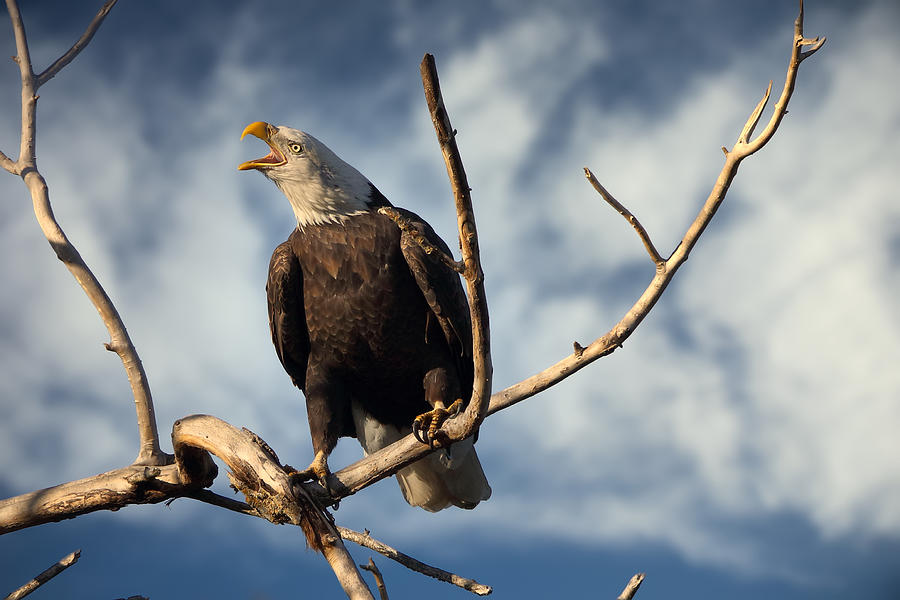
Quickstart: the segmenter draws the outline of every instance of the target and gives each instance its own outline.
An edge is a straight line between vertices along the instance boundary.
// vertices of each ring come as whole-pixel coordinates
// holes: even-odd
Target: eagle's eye
[[[297,154],[301,153],[303,149],[301,145],[301,144],[294,142],[295,143],[291,143],[287,146],[292,153]]]

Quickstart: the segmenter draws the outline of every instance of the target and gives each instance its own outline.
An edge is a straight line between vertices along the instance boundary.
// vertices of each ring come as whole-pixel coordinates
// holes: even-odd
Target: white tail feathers
[[[491,490],[476,453],[472,438],[454,444],[451,448],[439,450],[398,471],[396,476],[404,497],[410,505],[419,506],[428,511],[435,512],[452,505],[471,510],[481,501],[490,498]],[[388,445],[410,433],[410,428],[399,428],[378,422],[353,401],[353,417],[358,439],[367,455]]]

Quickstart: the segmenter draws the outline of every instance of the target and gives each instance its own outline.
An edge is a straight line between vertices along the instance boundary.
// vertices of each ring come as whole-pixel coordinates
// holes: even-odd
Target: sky
[[[609,330],[652,279],[653,267],[631,228],[584,181],[585,166],[642,221],[663,255],[672,251],[704,201],[730,148],[770,79],[783,83],[797,5],[787,0],[554,2],[251,2],[205,1],[120,2],[84,53],[39,91],[37,155],[58,220],[115,301],[148,372],[164,449],[174,420],[206,412],[256,432],[292,465],[311,459],[303,399],[282,370],[269,340],[264,289],[269,254],[295,227],[289,203],[265,177],[235,170],[238,163],[263,154],[262,142],[238,139],[245,124],[261,120],[307,130],[367,176],[393,203],[421,214],[455,248],[452,194],[422,94],[418,66],[424,52],[433,52],[473,193],[491,316],[495,390],[520,381]],[[621,349],[552,389],[486,420],[477,447],[494,495],[472,511],[448,510],[433,515],[406,505],[391,479],[343,501],[335,518],[422,560],[493,586],[496,598],[615,597],[634,572],[648,572],[637,598],[897,598],[900,521],[900,308],[900,173],[900,7],[893,1],[807,0],[806,34],[828,36],[825,47],[802,65],[789,113],[769,146],[744,162],[721,210],[651,314]],[[23,182],[0,172],[0,176],[0,496],[10,496],[124,466],[138,453],[133,404],[120,361],[102,348],[108,334],[93,309],[39,232]],[[325,561],[304,548],[299,532],[184,499],[167,506],[130,507],[0,536],[0,590],[12,590],[75,548],[83,550],[79,564],[36,592],[33,598],[222,598],[342,597]],[[36,69],[45,67],[77,39],[101,2],[28,1],[22,7]],[[375,555],[393,597],[464,598],[468,592],[420,576]],[[0,149],[13,157],[18,147],[19,75],[12,60],[0,62]],[[329,463],[337,470],[362,456],[356,440],[342,440]],[[1,24],[0,56],[15,54],[10,27]],[[350,545],[359,563],[373,553]]]

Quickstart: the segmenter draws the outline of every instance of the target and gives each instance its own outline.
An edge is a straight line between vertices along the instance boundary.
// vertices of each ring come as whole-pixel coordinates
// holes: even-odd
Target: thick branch
[[[425,54],[420,66],[426,100],[445,162],[454,195],[457,212],[459,236],[472,322],[474,373],[474,381],[471,399],[465,412],[461,417],[446,424],[443,429],[452,440],[460,440],[472,435],[486,415],[491,390],[492,366],[490,351],[489,321],[475,221],[470,192],[460,153],[455,140],[456,132],[452,127],[442,98],[438,76],[433,55]]]
[[[16,0],[6,0],[15,35],[17,51],[16,61],[20,69],[22,93],[22,122],[20,155],[12,170],[4,161],[3,166],[22,177],[30,193],[36,218],[42,231],[56,254],[73,275],[99,313],[110,334],[110,342],[105,346],[118,354],[123,363],[134,396],[140,439],[140,448],[135,464],[150,465],[164,465],[169,459],[160,449],[156,421],[147,377],[142,364],[120,316],[106,292],[63,231],[53,214],[46,182],[38,170],[35,156],[36,90],[39,85],[54,75],[71,61],[87,44],[115,2],[111,0],[105,4],[80,40],[62,57],[38,77],[34,76],[23,22]]]
[[[81,550],[76,550],[63,558],[12,593],[6,596],[4,600],[20,600],[34,591],[42,585],[50,580],[77,562],[81,554]]]
[[[171,498],[189,494],[194,489],[183,485],[176,466],[172,465],[159,467],[133,465],[91,477],[40,490],[0,501],[0,535],[40,524],[59,521],[99,510],[115,510],[131,504],[144,504],[161,502]],[[208,486],[216,474],[212,472],[208,477]]]
[[[206,452],[213,453],[225,462],[231,470],[229,477],[234,485],[247,497],[248,503],[266,518],[276,523],[290,522],[302,528],[310,547],[321,552],[329,563],[344,590],[351,599],[374,599],[345,546],[330,516],[313,498],[308,490],[309,486],[295,485],[270,448],[259,437],[245,429],[240,430],[217,418],[205,415],[194,415],[177,421],[173,427],[172,437],[176,460],[185,481],[193,481],[197,459]]]

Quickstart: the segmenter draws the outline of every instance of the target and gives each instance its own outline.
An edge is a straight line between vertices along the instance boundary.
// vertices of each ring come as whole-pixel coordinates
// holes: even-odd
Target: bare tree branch
[[[645,573],[638,573],[633,576],[616,600],[632,600],[643,581],[645,577]]]
[[[192,482],[205,472],[204,464],[197,462],[208,452],[212,452],[226,463],[231,471],[228,475],[233,485],[245,495],[249,504],[260,514],[272,522],[297,524],[303,529],[308,545],[324,555],[344,590],[351,599],[374,599],[345,546],[329,514],[318,503],[308,491],[309,485],[295,484],[267,444],[249,430],[240,430],[221,420],[207,415],[192,415],[174,423],[172,436],[176,462],[184,482]]]
[[[10,173],[15,175],[19,175],[19,172],[17,163],[8,157],[0,150],[0,167],[1,167]]]
[[[664,263],[664,259],[659,254],[651,240],[649,235],[646,230],[632,213],[612,196],[596,178],[588,168],[584,168],[584,172],[588,180],[594,188],[603,198],[610,205],[631,224],[640,238],[655,265],[659,265]]]
[[[684,262],[723,201],[731,183],[736,175],[741,161],[761,148],[773,135],[785,113],[794,87],[800,62],[822,46],[824,39],[807,40],[802,33],[803,9],[801,0],[800,14],[795,23],[794,40],[784,88],[767,127],[753,142],[744,143],[738,142],[732,151],[726,153],[725,163],[705,203],[672,255],[663,263],[658,265],[654,276],[648,286],[624,317],[607,332],[586,347],[579,347],[571,354],[543,371],[492,395],[488,414],[497,412],[532,396],[555,384],[599,358],[613,352],[629,337],[653,307],[679,268]],[[754,109],[740,135],[749,135],[752,131],[752,122],[758,119],[758,110]],[[814,48],[804,56],[799,53],[800,46],[814,42]]]
[[[764,146],[774,134],[787,111],[787,106],[793,92],[800,63],[820,49],[826,41],[825,37],[808,38],[804,37],[803,31],[804,11],[803,0],[800,0],[799,13],[794,25],[794,41],[785,81],[781,95],[775,105],[773,113],[767,125],[757,138],[750,142],[739,140],[731,152],[738,154],[741,159],[754,153]],[[765,104],[769,94],[767,92],[761,104]],[[811,46],[809,50],[803,51],[804,46]],[[749,122],[753,120],[755,116],[751,115]]]
[[[491,587],[422,562],[372,537],[368,531],[363,533],[341,526],[335,526],[343,539],[377,552],[409,569],[450,584],[455,585],[479,595],[489,595],[492,591]],[[186,493],[182,496],[190,498],[253,517],[267,518],[250,504],[222,496],[206,489],[200,489],[192,492]]]
[[[117,0],[107,0],[82,35],[68,51],[42,72],[36,76],[36,88],[44,84],[72,61],[89,43],[112,8],[116,4]]]
[[[20,600],[34,591],[42,585],[50,580],[77,562],[81,554],[81,550],[76,550],[63,558],[59,561],[13,592],[6,596],[4,600]]]
[[[368,531],[362,533],[339,526],[338,529],[344,539],[348,540],[377,552],[393,560],[410,569],[441,581],[455,585],[480,596],[489,595],[492,591],[491,586],[484,585],[477,582],[429,565],[399,551],[371,537]]]
[[[132,465],[98,475],[25,494],[0,501],[0,535],[40,524],[59,521],[99,510],[115,510],[131,504],[156,503],[191,493],[192,489],[183,484],[177,469],[174,465],[157,467],[138,465]],[[207,485],[211,484],[215,471],[207,474]]]
[[[754,130],[757,125],[770,96],[773,84],[772,80],[770,80],[763,97],[752,112],[741,133],[738,139],[739,143],[746,143],[749,137],[752,136]],[[726,148],[725,153],[727,157],[728,152]]]
[[[472,323],[473,345],[474,379],[472,394],[468,407],[462,415],[446,423],[442,430],[453,440],[461,440],[472,435],[486,416],[491,391],[492,373],[488,310],[484,287],[477,233],[469,186],[455,138],[457,133],[452,127],[441,93],[434,57],[426,53],[420,65],[426,100],[448,172],[456,204],[460,244]]]
[[[360,564],[359,567],[372,573],[376,581],[376,584],[381,600],[389,600],[389,598],[384,581],[383,576],[371,557],[366,565]]]
[[[39,77],[34,76],[24,25],[16,0],[6,0],[15,36],[17,52],[15,59],[20,69],[22,93],[22,121],[20,155],[15,164],[11,166],[7,157],[0,161],[7,170],[21,176],[31,195],[35,214],[42,231],[59,259],[66,265],[99,313],[110,334],[106,348],[118,354],[124,366],[134,397],[141,446],[134,464],[149,465],[163,465],[171,460],[160,448],[156,421],[146,372],[116,308],[98,280],[61,228],[53,213],[46,182],[38,170],[35,153],[36,93],[37,87],[67,65],[85,47],[115,2],[111,0],[105,4],[82,37],[70,50]]]

